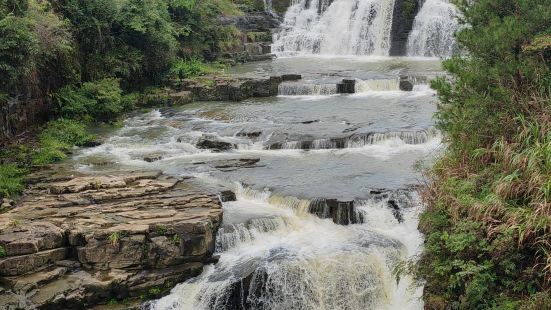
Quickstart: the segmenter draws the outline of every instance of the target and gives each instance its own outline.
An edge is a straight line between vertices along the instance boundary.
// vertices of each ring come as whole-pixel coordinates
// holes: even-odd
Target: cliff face
[[[199,188],[193,181],[184,181],[164,176],[156,172],[134,172],[136,173],[95,176],[61,177],[52,176],[36,178],[34,183],[14,209],[0,216],[0,244],[3,253],[0,259],[0,280],[5,286],[0,292],[0,309],[61,308],[65,309],[86,307],[113,299],[121,300],[130,297],[156,297],[188,278],[200,274],[204,264],[213,262],[215,236],[222,219],[221,203],[216,194]]]
[[[402,56],[406,55],[407,44],[408,36],[412,29],[414,20],[422,4],[417,0],[395,0],[391,32],[391,40],[390,56]]]

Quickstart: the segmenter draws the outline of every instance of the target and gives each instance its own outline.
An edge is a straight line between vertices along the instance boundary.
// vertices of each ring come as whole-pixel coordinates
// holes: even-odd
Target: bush
[[[19,194],[23,191],[24,187],[24,177],[26,173],[25,169],[20,168],[13,164],[5,164],[0,166],[0,198],[7,197],[11,197]]]
[[[61,117],[88,121],[103,122],[111,121],[117,118],[125,111],[132,107],[133,102],[130,100],[134,97],[123,96],[118,80],[109,78],[91,82],[84,83],[78,90],[70,86],[65,87],[58,92],[55,97],[57,103],[58,113]]]
[[[217,71],[197,58],[192,58],[188,60],[180,59],[176,60],[172,65],[170,71],[170,76],[173,78],[184,79],[203,75]]]
[[[551,277],[551,180],[551,109],[551,55],[548,35],[551,31],[551,7],[548,0],[480,0],[458,2],[464,20],[468,25],[457,34],[458,40],[467,53],[444,62],[444,67],[453,77],[435,80],[432,85],[438,92],[440,102],[437,115],[438,126],[443,131],[448,147],[446,152],[429,173],[430,182],[424,194],[428,207],[421,217],[420,228],[426,236],[425,250],[419,265],[419,274],[426,282],[424,293],[426,308],[479,309],[549,309],[549,302],[544,308],[540,306],[549,301]]]
[[[40,150],[34,155],[33,163],[37,165],[44,165],[61,160],[67,157],[67,153],[71,150],[73,146],[83,146],[94,140],[93,139],[95,138],[87,133],[85,125],[75,120],[61,119],[49,122],[45,130],[40,135]]]

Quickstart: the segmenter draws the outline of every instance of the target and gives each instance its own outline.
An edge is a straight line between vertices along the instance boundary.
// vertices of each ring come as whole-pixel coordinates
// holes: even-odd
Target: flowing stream
[[[442,147],[440,133],[434,128],[435,94],[426,83],[442,73],[439,60],[434,58],[388,57],[394,0],[295,0],[287,11],[280,31],[274,35],[273,49],[279,56],[276,60],[244,64],[232,68],[232,75],[244,77],[262,77],[286,73],[300,73],[301,81],[281,83],[278,97],[248,99],[241,102],[197,102],[183,106],[157,109],[128,118],[121,129],[105,134],[107,140],[102,145],[80,151],[72,160],[78,170],[97,172],[118,170],[155,169],[170,175],[195,177],[207,186],[229,188],[236,193],[237,201],[223,202],[223,222],[216,239],[218,263],[207,266],[201,275],[176,286],[168,296],[144,305],[144,309],[167,310],[174,309],[423,309],[422,286],[406,274],[399,274],[406,262],[415,260],[422,249],[423,239],[417,228],[421,204],[415,189],[420,177],[417,167],[430,163]],[[450,57],[454,44],[451,38],[458,24],[450,17],[456,12],[449,3],[438,0],[426,0],[417,15],[408,41],[408,55]],[[344,79],[355,82],[355,94],[337,94],[337,85]],[[411,91],[401,91],[400,83],[405,79],[413,84]]]
[[[195,176],[207,186],[221,186],[232,189],[237,195],[237,201],[223,203],[224,213],[223,224],[217,235],[216,254],[221,255],[218,263],[206,267],[201,275],[176,286],[168,296],[145,305],[148,309],[422,309],[421,286],[406,275],[397,278],[396,271],[421,251],[423,239],[417,228],[420,201],[413,187],[420,177],[415,167],[419,162],[430,162],[441,146],[441,138],[433,123],[432,115],[435,111],[435,95],[426,84],[419,83],[409,92],[399,90],[396,86],[398,75],[436,76],[440,69],[440,61],[402,58],[375,59],[357,58],[283,57],[272,61],[246,64],[234,68],[232,73],[241,76],[263,76],[300,69],[303,80],[282,85],[278,97],[249,99],[242,102],[197,102],[185,106],[158,109],[136,115],[126,120],[123,127],[107,134],[105,143],[97,147],[80,151],[72,160],[78,169],[90,172],[118,170],[155,169],[176,176]],[[329,86],[343,78],[354,79],[358,85],[356,94],[335,94]],[[200,147],[205,141],[216,142],[218,149]]]

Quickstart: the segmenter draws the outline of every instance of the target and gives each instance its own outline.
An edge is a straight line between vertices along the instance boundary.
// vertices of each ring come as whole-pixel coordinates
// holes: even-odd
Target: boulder
[[[248,130],[243,130],[238,133],[237,132],[237,136],[244,137],[252,138],[256,138],[262,135],[262,131],[258,130],[246,131]]]
[[[410,81],[406,79],[401,79],[399,83],[399,89],[402,91],[412,91],[413,89],[413,83]]]
[[[351,94],[355,93],[355,87],[356,81],[354,80],[347,79],[343,79],[342,82],[337,84],[337,93],[344,94]]]
[[[229,150],[233,148],[233,144],[228,142],[220,141],[206,138],[202,138],[196,144],[197,148],[202,149],[209,149],[217,152]]]
[[[290,80],[297,79],[300,75],[284,75],[278,76],[252,78],[240,77],[242,78],[224,77],[204,77],[193,79],[186,79],[181,82],[181,88],[192,93],[195,100],[206,101],[239,101],[254,97],[262,97],[277,96],[279,86],[285,79]],[[258,57],[267,57],[271,59],[272,56],[261,55]]]
[[[23,255],[35,253],[46,250],[58,248],[62,246],[64,242],[64,231],[57,226],[49,222],[43,221],[38,221],[30,223],[32,222],[18,224],[15,221],[0,234],[0,244],[4,249],[7,257],[12,256]]]
[[[347,225],[352,224],[361,223],[363,220],[357,216],[354,207],[354,201],[343,201],[336,199],[329,199],[321,198],[312,200],[309,206],[309,212],[321,218],[328,218],[332,219],[334,223],[341,225]]]
[[[301,78],[303,77],[299,74],[283,74],[281,77],[283,82],[284,81],[295,81],[303,79]]]
[[[67,248],[58,248],[56,249],[42,251],[31,254],[15,256],[11,256],[0,260],[0,276],[14,276],[21,275],[38,270],[43,267],[52,265],[57,261],[64,260],[67,255]]]
[[[144,161],[151,163],[157,161],[162,160],[163,158],[163,156],[159,155],[149,155],[144,157]]]

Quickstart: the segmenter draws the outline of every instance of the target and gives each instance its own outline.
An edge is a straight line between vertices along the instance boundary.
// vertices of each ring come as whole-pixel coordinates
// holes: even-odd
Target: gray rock
[[[16,208],[0,215],[0,243],[6,247],[8,256],[0,260],[0,274],[4,279],[4,290],[0,291],[0,309],[60,308],[64,309],[88,307],[113,298],[137,297],[152,288],[162,288],[162,292],[166,292],[174,285],[200,273],[204,264],[211,262],[214,249],[214,239],[222,218],[222,208],[217,194],[200,189],[191,181],[182,181],[164,176],[157,172],[133,172],[108,175],[80,176],[69,178],[41,178],[42,182],[31,187],[18,203]]]

